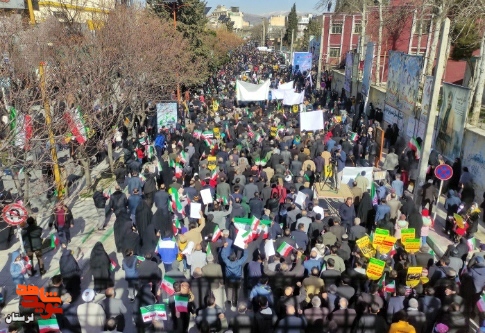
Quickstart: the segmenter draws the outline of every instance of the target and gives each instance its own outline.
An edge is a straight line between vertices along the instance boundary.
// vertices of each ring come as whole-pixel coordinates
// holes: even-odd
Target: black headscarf
[[[123,254],[125,253],[127,249],[132,249],[135,254],[142,254],[139,250],[140,238],[139,234],[137,232],[133,231],[132,227],[128,225],[126,225],[123,231],[122,243],[122,247],[121,248],[123,252]]]
[[[409,228],[414,228],[415,230],[415,237],[420,239],[421,235],[421,229],[423,225],[423,221],[422,216],[418,209],[414,203],[411,209],[411,211],[408,216]]]
[[[153,214],[150,208],[144,200],[141,200],[136,210],[136,225],[139,235],[143,236],[145,233],[145,231],[151,223],[152,221]],[[143,240],[141,237],[140,241],[140,245],[143,245]]]
[[[116,219],[113,227],[114,231],[114,235],[116,248],[118,253],[122,251],[123,251],[124,238],[123,240],[123,238],[127,228],[131,228],[132,224],[132,220],[127,212],[123,211],[116,216]]]
[[[171,235],[169,237],[174,236],[173,227],[172,229],[173,224],[172,222],[170,213],[161,209],[158,209],[153,216],[152,220],[152,224],[155,229],[160,231],[161,235],[166,235],[167,233]]]
[[[94,246],[91,253],[90,260],[90,268],[94,278],[104,279],[110,277],[110,259],[103,246],[101,242],[97,242]]]
[[[357,212],[357,217],[360,218],[362,226],[363,225],[367,225],[369,217],[369,212],[373,210],[372,200],[369,193],[368,192],[364,192],[361,200],[358,207]]]
[[[70,278],[74,276],[80,276],[82,272],[81,271],[77,262],[73,256],[71,250],[65,249],[62,254],[59,263],[61,275],[64,278]]]
[[[145,233],[141,235],[142,240],[143,238],[143,243],[141,247],[140,248],[140,252],[141,254],[150,253],[154,253],[156,247],[159,240],[159,236],[156,235],[157,231],[153,226],[154,225],[150,225],[145,229]]]

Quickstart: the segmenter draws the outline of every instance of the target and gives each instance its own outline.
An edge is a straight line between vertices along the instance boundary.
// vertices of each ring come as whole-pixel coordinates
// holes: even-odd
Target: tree
[[[294,3],[287,18],[286,32],[284,38],[285,43],[289,45],[291,44],[292,36],[292,32],[297,33],[298,23],[298,18],[296,8],[296,4]]]

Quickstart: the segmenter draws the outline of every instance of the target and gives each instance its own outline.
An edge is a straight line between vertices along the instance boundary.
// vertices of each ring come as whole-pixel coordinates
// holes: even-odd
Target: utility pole
[[[316,89],[319,90],[321,89],[321,78],[323,54],[323,49],[324,33],[324,29],[325,17],[326,16],[322,15],[322,25],[321,34],[319,51],[318,68],[317,78]]]
[[[429,113],[427,120],[425,136],[422,145],[421,154],[419,163],[417,183],[415,185],[415,193],[418,193],[417,189],[425,184],[426,175],[431,147],[434,137],[435,124],[437,115],[437,109],[441,84],[444,72],[444,68],[447,60],[447,51],[450,28],[450,22],[449,18],[445,18],[442,25],[440,47],[438,54],[438,58],[435,72],[431,99]],[[415,194],[414,199],[417,204],[420,200],[420,196]],[[429,60],[432,64],[434,59]]]
[[[380,85],[381,82],[380,77],[381,56],[382,40],[383,27],[382,8],[382,0],[377,0],[378,2],[379,16],[378,39],[377,45],[376,64],[376,85]]]
[[[261,46],[265,46],[266,45],[265,42],[265,21],[263,17],[262,29],[263,27],[262,32],[262,41]]]
[[[280,29],[280,52],[282,52],[282,48],[283,34],[283,29]]]
[[[49,98],[47,95],[47,91],[45,74],[45,70],[46,64],[43,62],[41,62],[39,68],[41,93],[43,102],[46,123],[48,131],[49,140],[53,164],[54,178],[56,186],[58,200],[62,200],[64,193],[63,185],[61,179],[60,172],[57,155],[56,146],[54,135],[52,129],[52,121],[50,109]]]
[[[293,53],[294,37],[294,29],[292,29],[291,41],[290,54],[290,65],[292,65],[293,57]],[[294,69],[293,70],[294,72]]]

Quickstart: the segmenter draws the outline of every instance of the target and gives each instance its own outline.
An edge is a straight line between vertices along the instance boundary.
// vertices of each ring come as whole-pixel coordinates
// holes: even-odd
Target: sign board
[[[271,127],[270,130],[270,136],[275,137],[276,137],[277,133],[277,127]]]
[[[214,127],[213,130],[214,137],[219,139],[220,137],[220,129],[218,127]]]
[[[435,169],[435,176],[439,179],[445,181],[450,179],[453,175],[453,171],[452,167],[446,164],[440,164],[442,165],[438,165]]]
[[[5,206],[2,211],[2,216],[6,223],[12,226],[17,226],[25,222],[28,217],[28,213],[26,209],[22,205],[14,203]]]
[[[407,229],[402,229],[401,232],[401,241],[403,244],[405,243],[407,239],[414,239],[415,237],[415,229],[413,228],[409,228]]]
[[[389,236],[389,231],[385,229],[377,228],[376,227],[373,238],[373,244],[376,248],[381,245],[384,240],[387,237],[385,236]]]
[[[364,236],[356,241],[356,243],[358,247],[361,251],[364,256],[368,258],[372,258],[375,254],[375,251],[371,243],[369,236]]]
[[[405,250],[410,253],[414,253],[419,251],[421,244],[421,239],[417,238],[409,238],[404,242]]]
[[[375,258],[370,258],[369,263],[366,270],[366,274],[369,279],[374,280],[379,280],[381,277],[384,271],[385,267],[385,261],[380,260]]]
[[[218,157],[210,155],[212,156],[208,156],[207,160],[208,162],[207,168],[212,171],[217,168],[217,158]]]
[[[409,267],[407,271],[406,281],[406,285],[413,288],[419,284],[421,280],[422,272],[423,268],[421,267]]]
[[[178,117],[177,112],[177,101],[169,102],[156,103],[157,115],[157,126],[159,130],[164,126],[167,128],[171,128],[175,129]]]

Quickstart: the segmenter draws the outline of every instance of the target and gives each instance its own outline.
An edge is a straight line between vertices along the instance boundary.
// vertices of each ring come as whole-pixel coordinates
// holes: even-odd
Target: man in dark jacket
[[[339,214],[341,218],[341,223],[344,228],[348,231],[352,227],[354,220],[355,216],[356,217],[355,213],[355,209],[352,203],[353,201],[352,197],[348,197],[345,203],[341,204],[339,208]]]
[[[257,217],[255,218],[261,219],[261,217],[263,213],[264,205],[262,200],[261,200],[259,192],[255,192],[253,198],[249,200],[249,204],[251,215]]]
[[[239,259],[237,259],[236,253],[231,253],[232,241],[228,239],[224,245],[224,247],[221,253],[221,257],[225,265],[225,271],[226,281],[228,293],[228,297],[232,305],[230,310],[235,311],[238,299],[238,294],[241,283],[242,271],[243,266],[248,256],[247,245],[243,252],[243,256]]]
[[[388,332],[388,325],[383,317],[378,315],[380,308],[379,304],[372,302],[369,307],[369,312],[362,315],[356,325],[355,332],[362,333],[373,333]]]
[[[27,219],[27,227],[21,232],[25,250],[32,264],[31,272],[32,276],[37,272],[34,269],[33,260],[33,256],[35,253],[39,266],[40,274],[43,275],[46,271],[44,268],[44,264],[42,256],[42,228],[37,225],[35,220],[32,216]]]
[[[159,209],[163,210],[168,216],[169,210],[169,208],[170,196],[166,190],[164,184],[162,183],[159,190],[155,193],[153,197],[156,208]]]
[[[110,196],[109,204],[107,209],[108,213],[110,211],[114,212],[115,215],[119,215],[122,212],[127,212],[128,202],[126,195],[121,190],[120,186],[117,185],[115,188],[115,192]]]
[[[143,176],[144,176],[145,180],[145,182],[143,186],[143,190],[144,198],[150,208],[152,207],[154,198],[154,193],[155,193],[157,189],[156,176],[154,173],[150,173],[149,169],[145,168]]]
[[[98,190],[94,192],[93,197],[94,204],[96,208],[98,214],[99,220],[97,227],[98,230],[104,230],[106,226],[107,217],[106,210],[106,203],[107,199],[99,189]]]
[[[277,321],[277,317],[274,311],[269,307],[268,300],[266,296],[258,296],[259,299],[258,302],[260,309],[260,311],[255,314],[254,319],[254,330],[251,332],[258,333],[273,333],[273,328]]]
[[[304,316],[300,317],[297,316],[295,307],[292,305],[288,305],[286,308],[286,316],[279,321],[275,328],[275,333],[299,333],[306,328],[307,322]]]

